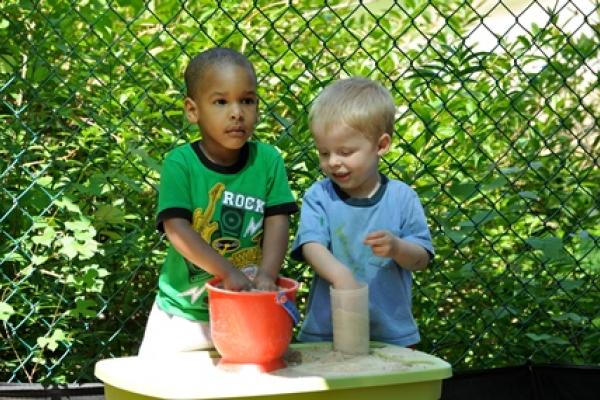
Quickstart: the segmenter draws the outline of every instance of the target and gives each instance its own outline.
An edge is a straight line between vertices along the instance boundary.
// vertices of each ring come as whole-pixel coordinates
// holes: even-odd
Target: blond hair
[[[327,86],[321,93],[314,102],[309,113],[309,128],[314,132],[315,128],[328,130],[331,125],[337,122],[341,122],[373,139],[377,139],[384,133],[393,134],[396,109],[393,98],[387,89],[375,81],[359,77],[354,77],[346,79],[339,80]]]

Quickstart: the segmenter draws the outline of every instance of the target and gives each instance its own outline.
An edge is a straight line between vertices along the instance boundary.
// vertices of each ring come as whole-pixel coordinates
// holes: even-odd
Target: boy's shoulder
[[[180,144],[170,150],[166,153],[165,158],[181,157],[190,152],[193,152],[192,145],[191,141],[190,143],[186,143]]]
[[[334,191],[333,183],[330,178],[326,177],[312,183],[307,190],[305,194],[320,195]]]
[[[414,196],[418,197],[417,192],[409,185],[403,181],[398,179],[388,178],[386,177],[388,189],[390,189],[391,193],[395,195],[410,196]]]
[[[413,188],[403,181],[398,179],[392,178],[390,178],[386,176],[385,178],[389,186],[394,188],[398,190],[407,191],[414,191]]]

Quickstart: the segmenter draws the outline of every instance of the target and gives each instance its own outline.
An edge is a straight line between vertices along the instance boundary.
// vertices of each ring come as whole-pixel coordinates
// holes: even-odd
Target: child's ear
[[[198,111],[197,106],[195,102],[192,98],[188,97],[186,97],[184,101],[184,107],[185,113],[187,118],[190,123],[197,123],[198,121]]]
[[[383,133],[378,140],[377,147],[377,152],[379,156],[381,156],[385,154],[389,151],[391,144],[391,136],[387,133]]]

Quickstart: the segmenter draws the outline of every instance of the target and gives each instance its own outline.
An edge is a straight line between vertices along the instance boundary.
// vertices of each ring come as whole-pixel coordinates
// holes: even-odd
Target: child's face
[[[370,138],[343,123],[333,124],[328,128],[317,126],[313,133],[316,147],[319,154],[320,166],[323,172],[350,196],[356,198],[364,198],[370,195],[379,182],[378,166],[379,158],[389,149],[391,138],[386,132],[377,139]]]
[[[226,159],[229,154],[237,155],[239,151],[252,135],[257,119],[257,101],[256,86],[254,78],[248,70],[236,65],[227,64],[210,68],[203,73],[201,83],[193,98],[188,97],[185,101],[185,109],[189,121],[198,124],[202,133],[202,142],[204,150],[217,159],[221,157]]]

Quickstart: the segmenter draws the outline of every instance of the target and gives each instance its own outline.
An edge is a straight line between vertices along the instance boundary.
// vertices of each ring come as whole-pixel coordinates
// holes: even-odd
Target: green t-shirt
[[[235,165],[225,167],[212,163],[201,150],[198,141],[175,148],[167,154],[162,166],[158,205],[157,228],[163,231],[163,221],[175,217],[188,219],[194,228],[209,245],[239,268],[249,264],[260,265],[264,218],[271,215],[295,213],[298,208],[290,189],[282,157],[274,147],[264,143],[248,142],[243,148],[238,161]],[[178,253],[174,247],[170,246],[160,273],[157,300],[158,306],[167,313],[193,320],[209,321],[207,293],[203,289],[205,283],[213,277],[201,268],[193,265]]]

